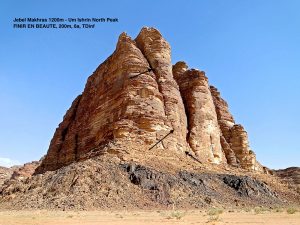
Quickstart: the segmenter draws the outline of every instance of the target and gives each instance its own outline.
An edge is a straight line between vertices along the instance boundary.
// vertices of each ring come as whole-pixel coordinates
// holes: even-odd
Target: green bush
[[[261,207],[255,207],[254,210],[255,214],[260,214],[265,212],[270,210],[267,209],[262,207]]]
[[[174,219],[180,220],[184,215],[185,217],[185,213],[183,212],[177,211],[173,211],[167,218],[167,219],[171,219],[176,218]]]
[[[208,215],[211,216],[218,215],[223,213],[223,210],[221,209],[215,208],[213,208],[208,211]]]
[[[293,214],[297,212],[297,209],[293,208],[288,208],[287,211],[288,214]]]

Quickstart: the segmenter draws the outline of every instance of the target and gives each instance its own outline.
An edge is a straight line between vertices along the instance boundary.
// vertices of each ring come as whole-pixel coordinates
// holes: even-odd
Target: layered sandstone
[[[174,64],[173,70],[174,76],[179,86],[185,107],[188,120],[188,128],[187,141],[191,148],[196,154],[197,157],[203,162],[213,162],[218,164],[224,161],[225,157],[221,147],[220,138],[220,131],[216,111],[208,83],[208,80],[203,71],[196,70],[194,69],[188,70],[186,65],[182,62]]]
[[[147,150],[156,140],[173,128],[167,119],[164,101],[164,97],[160,91],[156,76],[152,71],[148,72],[149,64],[147,60],[134,41],[123,32],[119,38],[115,52],[103,63],[99,66],[92,76],[89,77],[84,92],[74,102],[56,131],[50,145],[48,153],[40,166],[36,172],[39,173],[49,170],[54,170],[75,161],[87,158],[91,155],[99,154],[107,152],[121,155],[129,151],[133,152],[134,150],[143,151]],[[140,75],[137,74],[148,71]]]
[[[169,133],[171,134],[155,147],[156,155],[160,157],[165,152],[169,152],[176,158],[195,155],[196,163],[206,163],[227,164],[253,170],[258,168],[254,153],[250,150],[247,135],[242,126],[236,124],[228,109],[228,104],[221,98],[217,89],[209,86],[208,80],[203,71],[188,68],[184,62],[180,62],[172,67],[171,60],[171,49],[169,44],[162,36],[159,31],[153,28],[143,28],[135,40],[131,39],[125,32],[120,35],[116,48],[112,55],[99,66],[93,74],[89,77],[83,93],[76,98],[57,129],[50,144],[48,153],[34,173],[41,173],[51,170],[56,170],[73,162],[80,161],[102,154],[112,154],[125,161],[127,156],[146,157],[149,153],[149,149],[163,137]]]
[[[165,141],[166,145],[165,144],[166,148],[175,149],[183,151],[186,149],[187,120],[184,107],[180,93],[179,88],[176,82],[173,77],[172,71],[171,56],[171,49],[169,44],[162,36],[158,30],[151,28],[143,28],[137,37],[136,40],[137,45],[145,56],[156,76],[156,80],[158,85],[159,90],[163,97],[163,102],[166,116],[167,120],[167,125],[170,129],[174,130],[174,135]]]
[[[247,132],[244,130],[243,126],[239,124],[235,124],[234,118],[229,111],[227,102],[221,98],[220,93],[215,87],[211,86],[210,89],[212,95],[216,111],[221,132],[221,143],[222,147],[227,159],[228,164],[235,166],[240,166],[244,169],[260,171],[263,171],[263,167],[256,161],[256,156],[254,152],[250,149]]]

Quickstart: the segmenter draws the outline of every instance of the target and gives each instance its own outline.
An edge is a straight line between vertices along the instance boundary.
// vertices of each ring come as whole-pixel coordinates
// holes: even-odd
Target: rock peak
[[[121,41],[129,39],[131,40],[131,37],[126,34],[128,33],[125,32],[123,32],[119,35],[118,42]]]
[[[158,35],[162,37],[162,35],[159,30],[153,27],[150,27],[144,26],[140,31],[141,36],[143,33],[153,34]]]
[[[188,65],[182,61],[178,62],[174,65],[171,64],[171,47],[156,28],[143,27],[134,41],[124,32],[120,34],[116,49],[113,53],[89,78],[82,95],[78,96],[74,101],[56,130],[47,153],[40,166],[36,170],[36,174],[57,169],[75,162],[81,161],[101,155],[108,155],[115,156],[124,161],[133,160],[141,161],[146,160],[153,160],[157,157],[164,158],[166,162],[172,158],[188,164],[189,157],[194,157],[196,163],[200,162],[205,165],[218,164],[236,166],[251,170],[261,170],[252,151],[250,151],[247,134],[243,127],[235,124],[234,120],[228,109],[228,105],[221,97],[217,89],[209,85],[208,80],[204,72],[196,69],[188,69]]]
[[[118,49],[124,46],[124,44],[129,43],[134,44],[135,46],[134,42],[130,36],[129,35],[128,36],[126,32],[122,32],[119,36],[116,47],[116,49]]]

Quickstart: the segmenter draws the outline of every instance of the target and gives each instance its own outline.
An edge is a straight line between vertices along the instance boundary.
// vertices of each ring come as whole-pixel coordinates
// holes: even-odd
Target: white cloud
[[[17,160],[13,160],[8,158],[4,158],[0,157],[0,166],[9,167],[16,165],[20,165],[21,163]]]

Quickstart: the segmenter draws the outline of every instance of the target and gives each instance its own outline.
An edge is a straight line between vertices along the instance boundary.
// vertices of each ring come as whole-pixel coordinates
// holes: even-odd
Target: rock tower
[[[36,174],[58,169],[77,161],[81,161],[96,155],[107,154],[114,154],[121,158],[138,152],[146,156],[149,149],[166,135],[171,133],[155,147],[157,151],[169,151],[175,154],[191,155],[204,164],[225,164],[250,170],[262,171],[262,167],[256,160],[254,152],[250,149],[246,131],[241,125],[236,124],[228,109],[228,105],[221,97],[217,89],[209,85],[208,80],[204,72],[196,69],[189,69],[186,63],[181,62],[171,65],[171,50],[170,46],[157,29],[144,27],[134,41],[126,33],[122,33],[119,37],[115,52],[104,61],[88,79],[83,92],[74,101],[56,130],[50,144],[48,152],[35,172]]]

